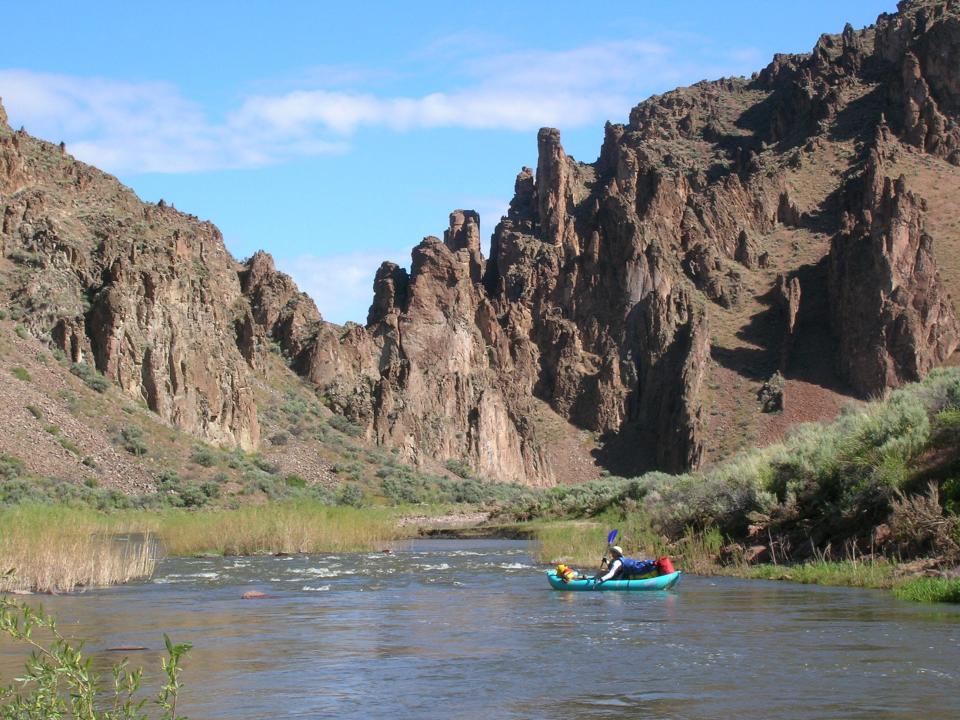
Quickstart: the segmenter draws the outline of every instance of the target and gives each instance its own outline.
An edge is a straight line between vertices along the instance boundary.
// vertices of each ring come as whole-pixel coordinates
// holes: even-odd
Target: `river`
[[[392,553],[164,560],[151,581],[67,596],[39,598],[68,634],[86,638],[102,667],[126,654],[133,664],[149,667],[155,680],[164,634],[195,645],[185,665],[181,710],[195,720],[222,718],[871,718],[960,718],[960,608],[903,603],[884,592],[685,576],[674,591],[641,593],[566,593],[551,591],[524,542],[500,540],[423,540],[398,548]],[[23,662],[5,640],[0,646],[0,674],[5,685]],[[241,600],[241,594],[252,589],[270,594],[266,600]],[[106,648],[133,645],[149,650],[111,653]]]

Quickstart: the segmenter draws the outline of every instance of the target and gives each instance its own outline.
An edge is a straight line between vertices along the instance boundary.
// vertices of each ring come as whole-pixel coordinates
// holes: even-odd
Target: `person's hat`
[[[623,551],[621,547],[615,545],[610,548],[610,550],[613,554],[617,556],[621,556],[623,555]]]

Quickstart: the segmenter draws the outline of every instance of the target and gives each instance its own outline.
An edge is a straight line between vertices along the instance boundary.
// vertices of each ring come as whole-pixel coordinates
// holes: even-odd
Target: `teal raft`
[[[552,589],[564,591],[641,591],[668,590],[675,586],[682,572],[678,571],[660,576],[631,580],[609,580],[601,583],[591,579],[580,579],[572,580],[566,583],[559,579],[555,572],[551,571],[546,574]]]

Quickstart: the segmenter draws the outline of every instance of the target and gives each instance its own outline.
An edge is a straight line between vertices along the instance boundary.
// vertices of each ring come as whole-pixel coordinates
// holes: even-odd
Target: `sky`
[[[880,12],[895,12],[895,0],[806,0],[802,3],[731,0],[717,2],[652,0],[615,3],[553,2],[271,2],[52,2],[9,3],[3,10],[5,33],[0,48],[0,91],[11,125],[53,142],[65,141],[70,154],[114,174],[147,202],[161,200],[218,225],[233,256],[242,259],[263,248],[315,300],[325,319],[363,321],[372,297],[373,274],[384,259],[409,267],[410,249],[428,234],[442,236],[452,209],[477,209],[486,240],[508,205],[518,170],[536,164],[536,131],[543,126],[559,127],[566,152],[587,163],[597,159],[605,121],[626,122],[631,107],[649,96],[705,79],[749,74],[767,65],[775,52],[808,52],[822,32],[839,33],[847,21],[857,28],[873,23]]]

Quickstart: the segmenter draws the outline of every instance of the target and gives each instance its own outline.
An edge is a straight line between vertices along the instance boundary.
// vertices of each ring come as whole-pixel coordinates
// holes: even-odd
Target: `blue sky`
[[[840,32],[847,20],[858,28],[895,9],[895,0],[808,1],[801,3],[715,1],[606,3],[428,2],[169,2],[154,5],[126,2],[64,2],[14,3],[4,8],[4,40],[0,47],[0,93],[12,123],[53,142],[65,141],[74,156],[114,173],[147,201],[164,200],[219,225],[231,252],[240,259],[263,247],[316,301],[325,318],[338,322],[365,319],[375,268],[386,258],[408,266],[410,248],[427,234],[441,235],[453,208],[477,209],[486,238],[506,208],[518,169],[536,163],[536,130],[544,124],[560,128],[567,152],[588,163],[597,157],[605,120],[625,121],[631,107],[650,95],[704,79],[748,74],[765,66],[775,52],[808,52],[821,32]]]

